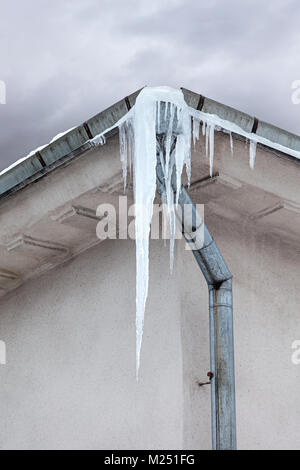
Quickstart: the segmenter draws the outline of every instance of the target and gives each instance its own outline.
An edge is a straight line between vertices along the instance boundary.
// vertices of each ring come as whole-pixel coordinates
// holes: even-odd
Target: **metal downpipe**
[[[186,189],[182,186],[179,197],[180,217],[182,232],[188,243],[194,242],[195,247],[193,254],[207,282],[209,291],[210,346],[211,371],[213,375],[211,385],[212,431],[212,440],[213,450],[236,450],[236,418],[235,395],[234,350],[233,325],[233,307],[232,276],[216,244],[205,225],[204,226],[204,242],[197,248],[197,237],[198,227],[190,223],[186,224],[184,213],[185,209],[192,207],[193,215],[192,220],[199,220],[200,217]],[[161,165],[158,158],[157,169],[157,177],[158,190],[161,195],[164,190],[164,181]],[[177,186],[173,185],[174,197]]]

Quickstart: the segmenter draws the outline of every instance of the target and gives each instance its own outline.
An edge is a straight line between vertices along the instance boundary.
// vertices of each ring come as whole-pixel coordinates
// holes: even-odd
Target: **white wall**
[[[238,448],[243,449],[300,449],[300,404],[299,400],[300,382],[300,366],[293,365],[291,359],[293,351],[291,347],[295,339],[300,339],[299,307],[300,303],[299,276],[300,253],[298,247],[286,244],[282,239],[272,236],[263,236],[255,232],[255,226],[251,231],[249,225],[236,224],[207,214],[206,221],[214,236],[234,276],[235,355],[236,361],[237,421]],[[195,358],[199,364],[206,355],[205,338],[201,327],[204,319],[199,318],[204,314],[202,299],[199,308],[200,316],[197,317],[197,295],[203,295],[196,292],[199,287],[195,266],[189,263],[187,268],[191,275],[185,275],[193,280],[187,290],[187,311],[184,315],[183,331],[189,329],[190,344],[187,338],[183,345],[183,351],[194,348],[189,360],[183,362],[191,368],[196,367]],[[205,418],[205,411],[201,405],[200,393],[192,389],[192,376],[185,384],[185,388],[193,391],[185,405],[189,410],[185,420],[185,446],[197,447],[197,442],[203,445],[202,437],[204,427],[201,423]],[[199,417],[195,411],[200,410]]]
[[[0,329],[1,337],[7,342],[8,366],[0,368],[0,413],[1,417],[0,436],[0,448],[80,448],[95,449],[181,448],[183,431],[182,362],[180,318],[180,292],[175,281],[169,276],[167,251],[158,246],[152,250],[150,296],[147,313],[140,380],[138,385],[135,380],[135,243],[125,241],[121,243],[109,241],[85,253],[36,281],[29,282],[1,303]]]
[[[70,449],[74,448],[95,449],[185,449],[210,448],[210,388],[198,388],[197,380],[204,380],[209,369],[207,288],[191,254],[184,251],[183,243],[177,245],[175,273],[170,278],[168,264],[168,249],[160,242],[152,242],[149,299],[147,307],[140,382],[135,383],[135,247],[133,242],[108,241],[92,249],[40,278],[29,282],[0,301],[0,339],[6,341],[8,364],[0,367],[0,448],[5,449]],[[238,439],[239,448],[276,449],[299,448],[300,436],[299,367],[291,363],[291,344],[300,334],[298,317],[300,300],[299,279],[299,252],[276,238],[266,238],[250,232],[248,225],[238,226],[207,214],[206,220],[234,275],[234,305],[235,325]]]

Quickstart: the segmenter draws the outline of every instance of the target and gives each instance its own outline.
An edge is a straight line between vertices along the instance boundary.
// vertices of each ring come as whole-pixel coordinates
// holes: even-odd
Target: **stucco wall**
[[[299,315],[300,296],[299,283],[299,273],[300,253],[298,248],[273,235],[264,236],[256,232],[255,226],[237,224],[207,214],[206,221],[234,275],[235,358],[236,362],[237,422],[238,449],[300,449],[300,416],[299,391],[300,367],[292,363],[292,342],[300,338]],[[207,363],[206,316],[204,305],[204,284],[197,279],[197,269],[194,263],[186,263],[185,279],[190,279],[190,283],[185,285],[186,310],[182,310],[183,345],[185,397],[184,446],[194,448],[203,447],[203,432],[207,425],[205,403],[204,397],[207,391],[197,391],[193,384],[197,371],[197,364],[202,368],[203,362]]]
[[[108,241],[94,248],[36,280],[31,281],[0,301],[0,338],[7,343],[7,366],[0,366],[0,448],[5,449],[17,448],[152,449],[156,448],[183,449],[210,448],[210,388],[198,388],[197,381],[205,379],[209,365],[207,293],[205,283],[190,253],[185,252],[183,243],[177,244],[175,272],[170,277],[168,265],[168,249],[160,242],[152,242],[149,299],[147,307],[140,382],[135,383],[135,249],[133,241]],[[238,438],[239,448],[300,448],[300,405],[298,400],[300,371],[291,361],[291,343],[299,337],[298,312],[300,302],[299,277],[299,251],[274,237],[262,237],[246,225],[242,227],[208,214],[206,220],[222,251],[235,277],[234,288]]]
[[[158,247],[152,250],[150,296],[147,314],[139,385],[135,380],[135,248],[134,242],[119,242],[107,241],[37,280],[29,282],[1,303],[0,332],[7,345],[8,365],[1,368],[0,413],[1,417],[0,438],[1,448],[100,448],[104,449],[181,447],[183,430],[182,362],[180,316],[180,293],[177,282],[168,275],[168,252]]]

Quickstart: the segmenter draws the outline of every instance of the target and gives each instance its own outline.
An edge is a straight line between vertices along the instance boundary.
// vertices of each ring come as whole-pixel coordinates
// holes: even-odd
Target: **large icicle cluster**
[[[173,257],[175,229],[174,195],[171,182],[174,169],[176,171],[177,193],[178,198],[181,184],[181,177],[184,164],[190,169],[191,121],[187,106],[181,92],[164,87],[154,89],[145,88],[137,98],[135,106],[125,121],[119,123],[120,135],[120,151],[125,187],[127,179],[127,167],[133,163],[134,173],[135,216],[136,238],[136,358],[137,376],[139,371],[145,309],[148,292],[149,274],[149,241],[150,229],[153,212],[153,204],[156,192],[157,134],[165,134],[165,140],[164,151],[160,150],[160,158],[165,184],[165,190],[162,196],[167,208],[170,224],[171,266],[173,265]],[[172,140],[175,127],[181,131],[177,132],[176,147],[172,149]]]
[[[137,377],[139,372],[145,308],[148,293],[149,273],[149,241],[151,221],[153,213],[153,204],[156,192],[156,171],[157,159],[159,157],[163,173],[165,189],[162,198],[170,223],[170,261],[172,270],[175,230],[175,210],[180,190],[183,167],[187,168],[188,180],[190,180],[191,162],[191,139],[194,145],[201,137],[201,133],[205,141],[206,155],[210,163],[210,175],[213,176],[214,150],[214,138],[215,130],[222,130],[228,133],[230,137],[230,149],[233,154],[233,133],[238,134],[246,138],[246,142],[250,142],[249,154],[250,158],[250,167],[254,168],[256,153],[256,148],[258,142],[282,151],[288,150],[281,146],[256,135],[247,133],[238,126],[215,115],[211,115],[188,107],[181,91],[166,87],[156,88],[144,88],[139,95],[133,108],[117,123],[113,127],[96,137],[90,142],[94,145],[103,145],[105,141],[105,134],[113,128],[119,128],[120,140],[120,151],[125,189],[127,182],[127,169],[133,167],[135,208],[136,246],[136,369]],[[163,148],[157,146],[157,135],[164,135]],[[174,198],[172,175],[176,173],[176,197]]]

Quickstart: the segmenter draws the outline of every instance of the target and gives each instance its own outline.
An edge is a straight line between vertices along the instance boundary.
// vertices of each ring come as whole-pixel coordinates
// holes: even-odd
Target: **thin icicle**
[[[170,103],[166,102],[167,103],[160,102],[160,105],[165,107],[165,111],[164,118],[165,122],[167,119],[168,111]]]
[[[234,154],[233,143],[233,139],[232,132],[230,132],[230,147],[232,156]]]
[[[129,162],[129,166],[130,178],[132,178],[132,168],[134,156],[134,133],[133,128],[132,119],[129,119],[127,125],[128,123],[127,129],[127,133],[128,133],[127,137],[128,143],[128,155],[127,159]]]
[[[252,140],[250,142],[250,168],[253,169],[254,169],[256,156],[257,144],[258,143]]]
[[[215,126],[213,125],[211,125],[209,131],[209,144],[210,162],[210,175],[212,178],[213,174],[214,154],[214,140]]]
[[[180,120],[182,126],[182,130],[181,135],[182,143],[177,137],[177,143],[176,147],[181,145],[181,150],[179,153],[179,147],[177,148],[176,153],[176,167],[182,174],[183,166],[187,167],[186,168],[186,172],[188,181],[188,187],[190,187],[191,179],[191,142],[192,124],[191,117],[189,113],[189,108],[185,105],[182,109],[181,113]]]
[[[124,188],[124,192],[126,191],[127,183],[127,159],[128,155],[127,138],[127,133],[126,131],[127,125],[126,121],[119,126],[119,131],[120,151],[120,157],[122,166],[123,176]]]
[[[230,134],[230,147],[233,154],[233,141],[232,134],[238,134],[246,139],[246,147],[250,140],[250,166],[254,169],[257,145],[259,143],[300,159],[300,152],[288,148],[257,135],[248,133],[232,122],[223,119],[215,115],[208,114],[194,109],[187,106],[181,91],[163,87],[157,88],[146,88],[139,94],[135,106],[113,126],[89,141],[91,146],[104,145],[105,137],[112,129],[119,128],[120,132],[120,150],[125,186],[127,178],[127,166],[133,162],[134,172],[134,192],[136,208],[136,272],[137,276],[136,285],[136,340],[137,376],[139,371],[145,309],[148,292],[149,270],[149,241],[150,227],[153,210],[153,203],[156,191],[157,133],[165,134],[164,145],[160,155],[162,171],[164,175],[165,191],[162,195],[163,204],[166,208],[164,215],[164,221],[169,217],[170,231],[170,265],[172,270],[174,259],[175,221],[175,205],[178,201],[183,168],[185,165],[189,182],[191,170],[190,154],[192,140],[195,145],[200,132],[200,123],[202,123],[202,133],[205,137],[206,154],[210,161],[210,175],[213,175],[214,153],[214,131],[222,130]],[[176,197],[174,198],[173,176],[175,171],[176,179]]]
[[[198,119],[194,118],[193,119],[193,142],[194,150],[196,146],[196,142],[199,141],[200,135],[200,121]]]
[[[166,156],[165,154],[166,162],[166,178],[168,178],[170,170],[171,170],[170,165],[170,159],[171,147],[173,131],[173,126],[175,114],[175,105],[172,103],[170,103],[170,113],[167,131],[166,132],[166,141],[165,145],[166,149]]]
[[[208,158],[209,142],[210,126],[206,125],[206,141],[205,148],[206,150],[205,149],[206,158]]]
[[[157,113],[157,128],[159,134],[160,132],[161,120],[160,116],[161,108],[161,103],[159,102],[156,103]]]

